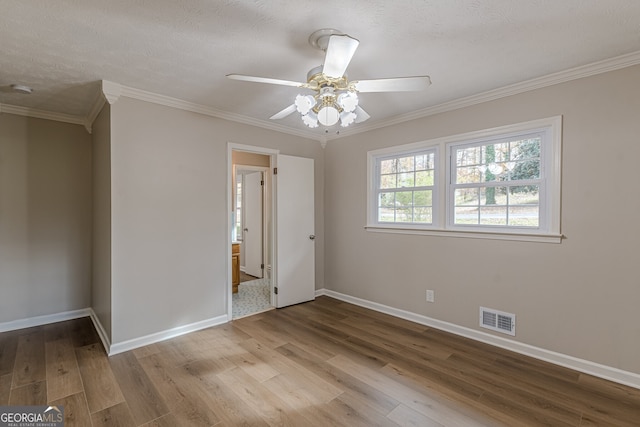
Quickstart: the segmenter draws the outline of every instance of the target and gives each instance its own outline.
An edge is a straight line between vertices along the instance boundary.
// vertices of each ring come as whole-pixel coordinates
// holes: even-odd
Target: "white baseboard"
[[[635,388],[640,389],[640,374],[626,371],[567,355],[548,350],[475,330],[407,311],[362,299],[326,289],[318,289],[316,293],[316,297],[324,295],[359,306],[448,332],[518,353],[581,372]]]
[[[4,332],[54,323],[64,321],[90,316],[91,314],[91,309],[86,308],[77,310],[69,311],[47,315],[43,315],[39,316],[0,323],[0,332]]]
[[[46,315],[0,323],[0,332],[4,332],[43,325],[85,317],[90,317],[105,350],[109,356],[171,338],[228,322],[229,318],[226,314],[224,315],[186,325],[118,343],[112,344],[105,330],[98,317],[91,307],[83,309]]]
[[[93,309],[90,309],[90,317],[92,321],[102,343],[106,353],[109,354],[109,350],[111,346],[110,340],[102,324]]]
[[[162,331],[126,341],[115,343],[110,343],[108,348],[105,347],[108,355],[110,356],[147,345],[162,341],[182,335],[210,327],[226,323],[230,320],[226,314],[217,317],[178,327]]]

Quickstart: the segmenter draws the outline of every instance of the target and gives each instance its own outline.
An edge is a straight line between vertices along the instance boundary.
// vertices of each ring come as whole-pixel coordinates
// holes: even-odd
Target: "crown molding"
[[[90,108],[85,120],[85,127],[89,133],[92,133],[92,127],[93,123],[104,106],[107,101],[103,91],[102,90],[97,93],[95,98]]]
[[[103,92],[105,85],[113,91],[119,86],[118,97],[122,96],[169,107],[232,121],[250,125],[305,138],[321,141],[324,135],[317,135],[307,132],[272,123],[238,114],[227,112],[203,105],[187,101],[134,88],[120,85],[112,82],[103,81]]]
[[[28,117],[44,119],[56,121],[73,124],[85,125],[85,117],[61,113],[52,112],[48,111],[6,104],[0,104],[0,113],[6,113]]]
[[[631,53],[581,66],[506,86],[467,97],[458,99],[393,117],[389,119],[343,131],[338,135],[328,137],[327,140],[334,140],[377,129],[397,124],[463,108],[531,91],[566,82],[621,69],[640,64],[640,50]]]
[[[122,93],[123,86],[120,85],[120,84],[105,80],[101,80],[101,92],[105,99],[110,105],[114,104],[118,100]]]

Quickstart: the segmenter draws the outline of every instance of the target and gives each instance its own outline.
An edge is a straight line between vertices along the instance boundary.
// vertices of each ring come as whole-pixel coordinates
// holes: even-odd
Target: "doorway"
[[[271,269],[271,219],[271,181],[270,177],[271,155],[239,150],[232,150],[232,244],[236,253],[232,256],[236,256],[239,272],[232,275],[237,282],[232,284],[231,308],[231,319],[237,319],[273,308]]]
[[[231,320],[276,307],[281,308],[315,299],[315,190],[314,159],[284,155],[275,150],[237,144],[228,143],[228,191],[227,203],[229,215],[229,240],[227,317]],[[247,227],[237,220],[242,216],[242,207],[246,200],[236,196],[243,191],[242,185],[238,188],[237,169],[262,170],[263,190],[263,266],[261,279],[268,290],[268,303],[260,308],[240,313],[233,309],[240,306],[233,303],[240,298],[241,283],[237,284],[238,292],[233,292],[236,278],[240,276],[239,265],[245,265],[241,259],[242,234]]]

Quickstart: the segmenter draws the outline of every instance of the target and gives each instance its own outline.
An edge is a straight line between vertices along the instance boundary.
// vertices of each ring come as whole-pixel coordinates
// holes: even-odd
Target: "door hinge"
[[[277,175],[277,171],[278,169],[276,166],[273,171],[274,175]]]
[[[261,267],[259,268],[264,269],[264,264],[261,264]]]
[[[274,287],[274,294],[276,294],[277,296],[278,292],[278,287]]]
[[[261,180],[260,184],[262,185],[260,186],[264,186],[264,180]]]

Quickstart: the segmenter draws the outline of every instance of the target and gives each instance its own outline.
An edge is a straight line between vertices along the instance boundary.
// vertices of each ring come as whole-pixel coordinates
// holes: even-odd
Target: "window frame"
[[[560,231],[562,124],[562,115],[542,119],[407,144],[367,152],[367,222],[365,226],[366,231],[392,233],[438,235],[442,236],[561,243],[562,237]],[[457,147],[486,144],[540,132],[542,136],[540,155],[540,176],[541,186],[539,204],[539,222],[538,227],[471,225],[454,224],[453,215],[454,208],[453,161],[452,154]],[[408,223],[381,223],[377,221],[377,181],[379,177],[376,167],[379,160],[385,158],[391,158],[427,150],[434,150],[435,163],[432,224],[428,225]],[[542,196],[544,190],[544,201]]]
[[[375,206],[371,208],[374,221],[379,224],[394,226],[401,226],[405,225],[418,228],[431,228],[436,221],[435,217],[437,214],[435,206],[438,192],[438,180],[437,173],[438,165],[436,164],[438,157],[438,147],[430,147],[417,150],[411,150],[385,155],[380,155],[375,158],[375,180],[372,184],[374,195],[372,202]],[[379,194],[387,192],[391,192],[395,193],[405,191],[419,191],[426,190],[431,191],[431,223],[401,222],[379,222]],[[428,155],[433,154],[433,184],[429,186],[397,187],[394,189],[382,189],[378,184],[382,175],[379,165],[382,161],[394,159],[398,159],[410,156],[421,155],[419,154]],[[414,165],[413,174],[417,172]],[[396,175],[401,173],[397,171]]]
[[[434,228],[439,220],[439,212],[436,206],[439,199],[439,182],[441,178],[438,172],[440,166],[438,165],[440,147],[436,145],[430,146],[426,146],[421,143],[402,145],[400,150],[391,147],[373,152],[368,152],[368,172],[369,180],[368,193],[367,224],[388,229],[409,227],[418,230]],[[409,155],[415,155],[421,153],[433,153],[434,157],[434,182],[432,188],[432,223],[378,222],[378,196],[381,191],[378,187],[380,172],[378,168],[379,161],[395,158],[405,157]],[[420,187],[405,187],[409,190],[413,190]]]

